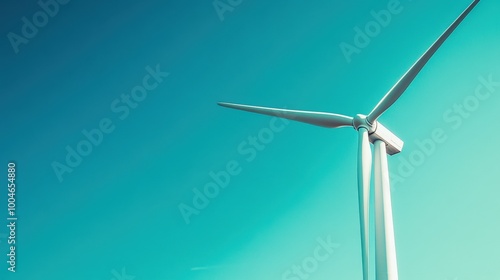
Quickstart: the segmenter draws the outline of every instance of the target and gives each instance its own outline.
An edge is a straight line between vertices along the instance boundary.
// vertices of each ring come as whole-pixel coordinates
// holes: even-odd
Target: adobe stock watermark
[[[377,37],[382,31],[382,29],[387,27],[391,23],[393,16],[401,13],[404,9],[399,0],[390,0],[387,5],[387,9],[383,9],[379,11],[372,10],[370,13],[373,19],[367,22],[363,28],[356,26],[353,28],[355,33],[352,44],[345,42],[341,42],[339,45],[341,51],[348,63],[352,62],[352,55],[358,54],[370,44],[373,38]]]
[[[207,208],[212,200],[219,196],[220,192],[228,186],[233,178],[241,173],[243,169],[242,162],[250,163],[256,159],[259,153],[265,149],[274,139],[276,134],[282,132],[290,122],[289,120],[282,118],[281,119],[277,113],[276,117],[271,118],[267,126],[259,130],[257,134],[248,136],[247,139],[240,142],[237,147],[237,152],[244,159],[234,159],[227,162],[224,169],[219,171],[211,171],[207,174],[211,179],[201,188],[196,187],[192,189],[193,195],[191,203],[179,203],[178,208],[186,224],[191,224],[192,215],[199,215],[203,209]]]
[[[39,0],[37,3],[41,9],[37,11],[29,18],[25,16],[21,17],[22,25],[19,34],[14,32],[10,32],[6,35],[15,53],[18,54],[19,52],[19,46],[22,44],[28,44],[30,40],[34,38],[38,34],[39,30],[47,25],[49,21],[49,19],[55,17],[59,13],[61,6],[68,4],[71,0]]]
[[[134,280],[136,277],[132,275],[128,275],[124,267],[123,269],[122,267],[121,272],[119,272],[114,269],[111,272],[111,273],[113,276],[114,277],[110,279],[113,280]]]
[[[59,182],[63,182],[63,175],[70,173],[83,162],[83,159],[91,154],[94,148],[99,146],[104,139],[105,135],[112,133],[117,128],[111,117],[104,117],[99,122],[96,128],[86,129],[81,130],[82,139],[73,146],[69,145],[65,146],[66,154],[65,159],[62,163],[58,161],[52,161],[51,166]],[[113,100],[110,104],[110,110],[118,120],[123,121],[128,118],[132,110],[138,107],[140,103],[146,99],[149,93],[158,87],[170,73],[161,71],[158,63],[155,68],[149,66],[145,67],[146,73],[142,79],[142,83],[132,88],[129,93],[123,93],[120,97]]]
[[[319,265],[327,261],[333,254],[338,247],[341,245],[333,242],[330,234],[326,239],[320,238],[316,238],[317,245],[312,252],[310,256],[306,257],[299,262],[299,264],[295,264],[293,265],[283,273],[281,279],[284,280],[291,280],[308,279],[319,267]]]
[[[244,0],[213,0],[212,4],[221,22],[225,20],[224,14],[227,12],[233,12],[237,6],[238,7],[243,1]]]
[[[487,78],[483,76],[478,76],[478,83],[473,93],[466,96],[459,102],[452,105],[447,110],[443,112],[442,117],[445,125],[433,129],[428,137],[415,141],[416,148],[410,152],[398,155],[399,163],[397,169],[397,173],[391,173],[390,177],[393,187],[400,183],[402,183],[414,173],[418,167],[422,166],[435,152],[439,146],[444,144],[449,139],[447,130],[455,131],[461,128],[466,120],[472,117],[473,113],[477,111],[483,103],[490,99],[495,93],[500,95],[500,81],[493,80],[493,74],[489,74]]]

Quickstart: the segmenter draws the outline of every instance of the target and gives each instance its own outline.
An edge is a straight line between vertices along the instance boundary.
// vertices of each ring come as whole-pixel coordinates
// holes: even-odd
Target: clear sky
[[[225,0],[215,1],[20,1],[5,0],[0,5],[1,62],[0,89],[0,166],[3,185],[0,192],[1,225],[7,224],[7,163],[16,163],[16,273],[7,271],[8,228],[0,225],[0,279],[121,279],[233,280],[362,279],[356,179],[357,134],[352,128],[332,130],[217,107],[218,101],[349,114],[368,113],[397,80],[463,10],[472,2],[467,0],[296,1]],[[500,1],[482,0],[448,39],[397,103],[379,120],[406,142],[402,153],[389,158],[392,181],[394,220],[400,280],[488,280],[500,278],[500,229],[498,124],[500,97]]]

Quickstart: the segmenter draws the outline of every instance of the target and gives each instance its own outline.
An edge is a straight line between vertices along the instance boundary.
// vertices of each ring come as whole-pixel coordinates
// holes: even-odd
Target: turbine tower
[[[393,155],[402,151],[403,141],[381,124],[377,119],[394,104],[407,88],[427,62],[449,36],[477,4],[480,0],[474,0],[461,14],[414,64],[410,68],[388,92],[373,109],[368,115],[359,114],[353,117],[331,113],[282,109],[218,102],[220,106],[256,113],[284,118],[310,124],[329,128],[352,127],[358,131],[359,142],[358,155],[358,190],[363,278],[369,280],[370,232],[369,228],[370,208],[370,186],[372,162],[372,152],[370,142],[374,147],[374,171],[375,203],[374,207],[375,213],[375,268],[377,280],[398,280],[398,275],[391,200],[387,154]]]

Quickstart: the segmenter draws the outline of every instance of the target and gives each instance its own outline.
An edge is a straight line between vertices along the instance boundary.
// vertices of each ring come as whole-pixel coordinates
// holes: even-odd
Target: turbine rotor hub
[[[367,119],[367,115],[357,114],[353,119],[353,127],[357,130],[363,128],[367,130],[369,135],[369,142],[374,143],[377,141],[382,141],[386,144],[387,154],[391,155],[399,153],[402,149],[404,142],[400,139],[388,129],[384,126],[376,121],[372,125]]]
[[[376,121],[374,124],[370,124],[367,119],[367,117],[366,115],[358,114],[353,118],[353,127],[357,130],[361,129],[359,128],[364,128],[368,130],[369,133],[373,133],[376,129]]]

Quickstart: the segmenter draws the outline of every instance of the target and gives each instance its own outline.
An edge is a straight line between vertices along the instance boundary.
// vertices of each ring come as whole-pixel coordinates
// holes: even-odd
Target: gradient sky
[[[362,279],[356,179],[357,135],[351,128],[332,130],[296,123],[271,123],[272,118],[221,108],[215,104],[220,101],[350,114],[368,113],[393,84],[467,6],[471,0],[400,0],[401,10],[358,52],[346,59],[339,46],[343,43],[354,45],[355,27],[363,29],[373,18],[371,11],[385,10],[391,1],[324,1],[295,3],[282,1],[223,1],[235,5],[219,16],[211,1],[70,1],[59,8],[34,35],[15,49],[9,40],[10,31],[22,37],[23,16],[30,20],[43,8],[35,1],[3,1],[0,5],[1,54],[0,151],[1,176],[7,179],[7,162],[14,161],[17,166],[17,273],[7,272],[6,226],[0,226],[0,279],[132,279],[224,280],[279,279],[290,269],[312,256],[319,239],[330,239],[338,245],[310,274],[308,279]],[[495,121],[499,116],[500,86],[492,86],[490,94],[478,102],[473,96],[482,79],[500,81],[500,2],[482,0],[444,44],[399,101],[379,119],[406,142],[402,153],[388,159],[392,176],[394,220],[400,280],[488,280],[500,278],[499,168],[498,130]],[[58,177],[54,169],[55,162],[66,165],[67,148],[74,149],[87,138],[81,131],[94,131],[104,119],[114,127],[74,168]],[[193,206],[194,193],[215,180],[209,175],[228,169],[238,170],[206,207],[185,221],[178,207],[182,204]],[[113,106],[126,106],[121,97],[142,84],[148,67],[170,73],[126,114]],[[427,154],[419,144],[430,139],[437,128],[444,136]],[[2,223],[7,223],[7,187],[0,192]],[[257,149],[250,145],[249,137],[260,136],[268,140]],[[460,114],[455,104],[464,104],[469,110]],[[483,85],[481,94],[490,92]]]

